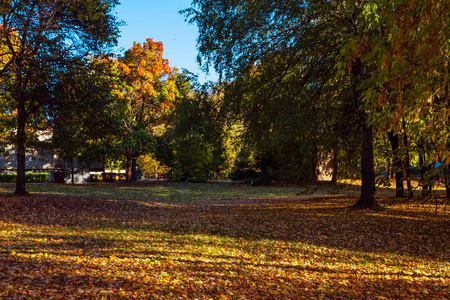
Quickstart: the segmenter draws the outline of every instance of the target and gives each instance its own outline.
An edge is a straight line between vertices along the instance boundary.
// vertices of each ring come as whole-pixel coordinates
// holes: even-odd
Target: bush
[[[182,137],[174,137],[167,143],[160,144],[159,154],[162,159],[163,157],[164,162],[170,169],[167,174],[171,180],[176,181],[206,182],[209,176],[214,173],[214,171],[218,169],[219,161],[214,152],[214,146],[206,141],[203,135],[195,132],[191,132]]]
[[[0,173],[0,182],[15,182],[16,176],[16,174],[14,173]]]
[[[31,173],[26,173],[25,176],[27,182],[47,182],[48,180],[48,173],[46,172],[29,172]],[[0,182],[15,182],[16,180],[17,173],[0,173]]]

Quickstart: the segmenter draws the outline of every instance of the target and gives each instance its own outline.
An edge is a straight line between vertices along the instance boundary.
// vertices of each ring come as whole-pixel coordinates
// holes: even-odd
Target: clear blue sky
[[[118,19],[123,21],[127,24],[121,27],[121,36],[119,40],[119,48],[127,49],[132,47],[134,41],[142,44],[147,38],[153,38],[154,41],[161,41],[164,46],[164,57],[169,60],[170,66],[180,69],[184,68],[194,73],[199,75],[199,81],[203,83],[206,80],[216,81],[218,77],[213,71],[209,76],[200,71],[196,59],[197,55],[196,42],[198,31],[196,25],[185,22],[185,17],[177,12],[181,10],[190,7],[191,0],[121,0],[121,4],[116,9]]]

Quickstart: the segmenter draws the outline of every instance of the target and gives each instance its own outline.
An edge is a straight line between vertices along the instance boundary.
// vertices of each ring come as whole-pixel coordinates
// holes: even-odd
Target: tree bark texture
[[[413,197],[414,193],[411,182],[411,172],[410,165],[409,148],[408,139],[406,129],[406,123],[404,118],[403,120],[403,132],[404,130],[403,136],[403,140],[406,152],[405,157],[405,175],[407,182],[408,197]]]
[[[360,133],[361,151],[361,181],[362,179],[361,194],[359,199],[354,206],[356,208],[363,208],[374,209],[378,207],[375,195],[376,194],[374,161],[373,146],[373,136],[372,127],[369,123],[368,117],[369,113],[364,109],[362,92],[357,87],[357,83],[364,79],[366,75],[366,69],[360,57],[352,65],[352,73],[356,79],[355,88],[355,102],[357,106],[357,116]]]
[[[137,159],[132,153],[126,155],[126,161],[127,159],[126,168],[126,182],[132,182],[137,180],[136,171],[136,163]]]
[[[132,177],[133,161],[132,155],[127,155],[126,160],[127,158],[126,169],[126,182],[130,182],[132,181]]]
[[[26,116],[25,105],[22,100],[18,102],[17,116],[18,120],[17,127],[17,169],[16,184],[15,195],[27,195],[28,193],[25,186],[26,181],[25,176],[25,172],[26,164],[25,166],[26,156],[26,145],[27,141],[25,129],[26,125]]]
[[[137,179],[137,175],[136,168],[137,162],[136,164],[137,159],[138,158],[134,157],[132,159],[132,167],[131,172],[132,176],[131,177],[131,181],[136,181]]]
[[[401,157],[399,157],[399,138],[397,134],[396,133],[395,135],[393,131],[389,131],[391,132],[388,132],[388,138],[390,142],[392,151],[393,153],[393,166],[395,174],[396,191],[395,196],[396,197],[405,197],[403,183],[403,179],[402,164]]]
[[[375,179],[374,163],[373,146],[373,136],[372,129],[368,122],[368,113],[360,109],[358,112],[359,127],[360,131],[361,149],[361,181],[362,179],[361,194],[359,200],[355,204],[355,208],[374,208],[378,207],[375,195],[376,194]]]
[[[431,195],[431,187],[429,183],[429,179],[427,178],[426,174],[429,168],[429,165],[425,165],[425,148],[424,144],[421,140],[418,145],[419,149],[419,160],[421,179],[422,191],[422,195],[423,197]]]

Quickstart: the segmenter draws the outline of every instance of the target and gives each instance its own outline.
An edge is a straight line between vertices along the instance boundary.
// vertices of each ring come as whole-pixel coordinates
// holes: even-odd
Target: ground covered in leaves
[[[14,187],[9,184],[0,184],[0,299],[273,299],[394,299],[450,299],[450,215],[442,198],[423,200],[405,200],[379,196],[384,209],[379,211],[360,211],[347,208],[358,198],[342,189],[283,187],[249,187],[230,184],[193,184],[149,183],[136,185],[116,184],[92,184],[85,186],[70,186],[51,184],[29,184],[31,195],[27,197],[14,197],[9,194]]]

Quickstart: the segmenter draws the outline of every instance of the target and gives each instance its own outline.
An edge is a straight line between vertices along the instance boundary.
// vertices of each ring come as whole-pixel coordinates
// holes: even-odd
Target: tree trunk
[[[359,200],[355,203],[354,207],[359,208],[369,208],[373,209],[378,207],[375,195],[376,194],[375,179],[374,161],[373,148],[373,135],[371,126],[368,123],[368,114],[364,111],[360,109],[358,112],[359,125],[360,129],[361,149],[361,181],[362,179],[361,194]]]
[[[406,128],[406,123],[404,117],[403,120],[403,128],[404,132],[403,137],[406,154],[405,152],[405,175],[407,183],[408,197],[410,197],[410,198],[414,196],[414,194],[411,183],[411,172],[410,165],[409,148],[407,135]]]
[[[448,201],[450,198],[450,169],[449,165],[446,165],[444,169],[444,177],[445,183],[446,195]]]
[[[71,183],[74,184],[75,184],[75,179],[74,181],[75,173],[75,168],[74,157],[72,157],[71,170]]]
[[[126,156],[126,161],[127,159],[126,166],[126,182],[131,182],[136,181],[136,165],[137,157],[134,156],[133,153],[127,153]]]
[[[19,100],[17,114],[18,121],[17,126],[17,169],[16,184],[15,195],[27,195],[28,193],[25,185],[26,181],[25,176],[25,172],[26,164],[25,166],[26,156],[26,145],[27,141],[25,129],[26,123],[26,115],[25,106],[24,102]]]
[[[396,190],[395,197],[405,197],[403,184],[402,163],[401,159],[399,156],[399,136],[392,131],[388,131],[388,138],[390,142],[393,154],[393,166],[395,174]]]
[[[357,87],[357,83],[364,79],[366,75],[365,67],[360,58],[358,58],[352,65],[352,74],[356,76],[355,89],[355,97],[357,108],[357,116],[360,133],[361,149],[361,181],[362,179],[361,194],[359,199],[354,206],[356,208],[365,208],[374,209],[378,207],[375,195],[376,194],[374,161],[373,146],[373,135],[372,128],[368,120],[368,112],[363,108],[363,104],[362,92]]]
[[[429,189],[429,184],[428,179],[426,175],[428,167],[426,166],[425,165],[425,149],[424,145],[422,141],[421,140],[418,144],[419,152],[419,161],[421,178],[420,183],[421,181],[422,189],[422,195],[423,197],[427,196],[431,194],[431,189]]]
[[[132,181],[136,181],[137,179],[136,164],[137,158],[133,157],[132,160],[132,168],[131,175],[132,173],[131,180]]]
[[[333,149],[333,164],[332,177],[331,182],[334,184],[338,183],[337,182],[338,164],[338,157],[336,149]]]
[[[126,182],[131,182],[132,180],[132,173],[133,159],[131,154],[127,154],[126,159],[127,159],[126,170]]]

